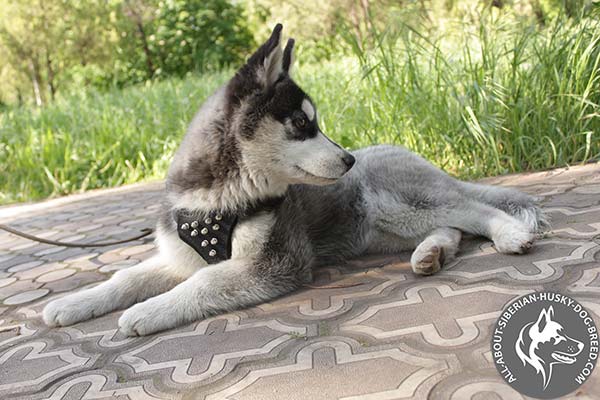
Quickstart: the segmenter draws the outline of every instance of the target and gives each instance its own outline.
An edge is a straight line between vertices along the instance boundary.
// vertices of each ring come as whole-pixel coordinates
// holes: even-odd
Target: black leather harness
[[[231,258],[233,231],[238,222],[245,220],[261,212],[267,212],[276,209],[284,200],[283,196],[268,199],[251,204],[234,211],[227,211],[213,210],[208,212],[199,210],[179,209],[174,212],[174,219],[177,224],[179,238],[191,247],[209,264],[214,264]]]

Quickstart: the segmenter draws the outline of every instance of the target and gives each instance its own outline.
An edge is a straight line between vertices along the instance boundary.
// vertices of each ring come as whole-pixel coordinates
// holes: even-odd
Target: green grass
[[[600,156],[600,25],[586,19],[574,25],[558,23],[541,30],[507,19],[499,19],[465,32],[464,26],[447,28],[436,37],[425,38],[408,28],[378,33],[378,43],[365,52],[350,36],[347,40],[354,46],[354,55],[318,65],[298,65],[296,78],[318,104],[322,130],[345,146],[354,148],[377,143],[403,144],[455,175],[470,178],[580,163]],[[159,82],[146,86],[103,92],[87,91],[64,98],[41,110],[32,108],[9,109],[0,115],[0,203],[30,200],[163,177],[171,157],[191,118],[204,99],[231,74],[223,73]]]
[[[384,142],[403,144],[450,172],[461,177],[470,178],[562,166],[597,159],[600,154],[600,26],[597,22],[584,21],[574,26],[556,24],[541,32],[511,21],[499,20],[471,32],[447,31],[437,40],[427,40],[409,29],[395,33],[387,32],[380,35],[377,49],[367,53],[355,46],[356,56],[359,60],[360,72],[354,72],[350,66],[342,66],[330,72],[324,88],[322,74],[314,74],[309,86],[322,87],[317,96],[325,125],[342,144],[352,147]],[[349,74],[355,77],[348,81]]]
[[[105,92],[87,91],[64,98],[43,109],[23,108],[10,110],[0,115],[0,203],[31,200],[83,191],[94,188],[111,187],[147,179],[162,178],[167,170],[171,157],[184,133],[188,123],[203,101],[220,84],[226,81],[228,73],[194,77],[184,80],[170,80],[143,86]]]

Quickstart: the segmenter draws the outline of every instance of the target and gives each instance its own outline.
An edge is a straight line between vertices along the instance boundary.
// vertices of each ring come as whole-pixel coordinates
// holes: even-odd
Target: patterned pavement
[[[465,239],[458,259],[432,277],[413,276],[408,263],[410,254],[366,257],[343,266],[331,266],[318,271],[313,285],[281,299],[249,309],[212,318],[177,329],[142,338],[128,338],[117,331],[118,312],[67,328],[49,329],[42,323],[40,313],[47,301],[107,279],[114,271],[134,265],[155,253],[151,237],[131,243],[106,248],[74,249],[37,244],[0,231],[0,399],[321,399],[523,399],[502,380],[493,365],[489,345],[493,323],[506,303],[534,290],[554,290],[572,296],[590,310],[600,325],[600,164],[492,179],[488,182],[516,187],[542,197],[544,207],[552,219],[553,229],[527,255],[499,255],[487,240]],[[156,183],[98,192],[30,205],[0,208],[0,220],[24,231],[56,240],[93,242],[134,236],[140,229],[154,226],[162,184]],[[571,397],[579,399],[599,398],[600,374],[596,373]]]

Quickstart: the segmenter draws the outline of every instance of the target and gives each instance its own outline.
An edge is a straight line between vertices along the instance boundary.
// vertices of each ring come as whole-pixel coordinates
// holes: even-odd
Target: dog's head
[[[289,39],[283,51],[280,45],[282,27],[279,23],[274,29],[270,37],[248,60],[227,85],[227,116],[237,135],[243,161],[248,168],[266,173],[271,177],[276,177],[288,183],[327,184],[334,182],[350,170],[355,161],[353,156],[323,134],[318,125],[316,108],[310,97],[295,83],[290,74],[293,63],[294,39]]]
[[[528,364],[535,368],[537,372],[542,374],[545,388],[550,381],[553,364],[572,364],[576,362],[576,357],[582,350],[585,345],[581,342],[568,336],[565,331],[564,327],[558,322],[554,320],[554,308],[552,306],[542,310],[537,320],[524,326],[521,331],[516,346],[516,353],[524,364]]]

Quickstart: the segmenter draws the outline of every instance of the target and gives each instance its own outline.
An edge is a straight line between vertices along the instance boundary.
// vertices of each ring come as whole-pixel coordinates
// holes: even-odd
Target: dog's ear
[[[286,74],[291,75],[291,71],[293,66],[294,60],[294,50],[295,40],[292,38],[290,38],[287,43],[283,53],[282,69]]]
[[[547,309],[543,309],[539,316],[537,321],[536,322],[536,326],[538,327],[538,331],[541,333],[549,322],[550,322],[552,317],[554,313],[553,307],[551,306]]]
[[[270,38],[248,59],[247,63],[240,68],[227,86],[227,94],[228,98],[227,109],[228,114],[241,103],[242,100],[253,94],[264,92],[274,84],[284,72],[283,67],[283,53],[280,46],[282,24],[277,24],[274,28]],[[286,61],[288,68],[291,63]],[[291,47],[288,52],[291,56]]]
[[[280,45],[282,26],[281,24],[276,24],[270,37],[250,58],[247,63],[254,74],[257,81],[264,89],[276,82],[283,70],[282,66],[283,62],[283,54]]]

